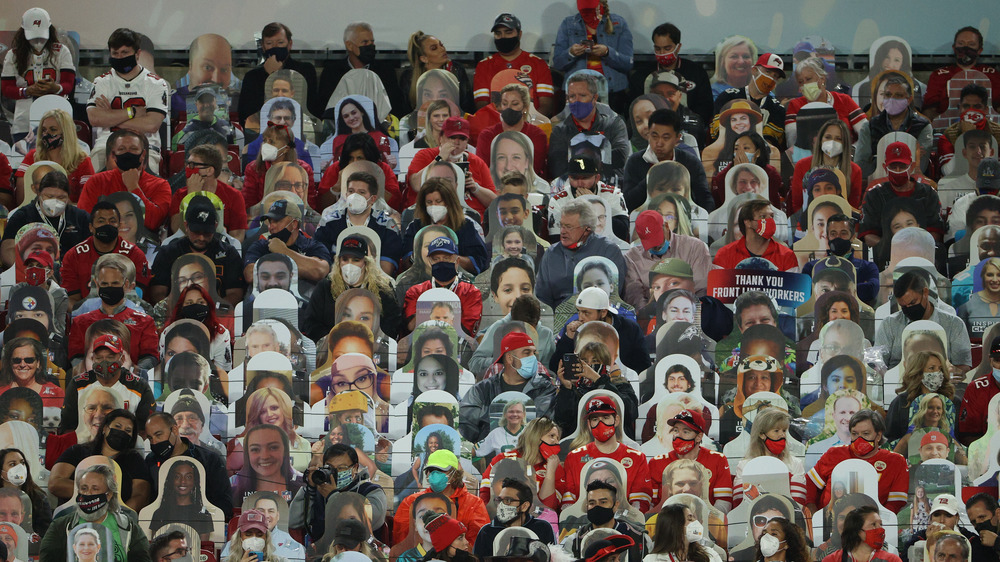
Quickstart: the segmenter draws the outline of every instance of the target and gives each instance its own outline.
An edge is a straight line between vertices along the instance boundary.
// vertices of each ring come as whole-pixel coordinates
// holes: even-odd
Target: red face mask
[[[655,55],[658,65],[665,67],[669,67],[673,65],[677,60],[677,55],[672,52],[665,54],[659,54]]]
[[[987,118],[985,113],[976,109],[969,109],[961,114],[961,121],[973,124],[978,130],[986,130],[987,124]]]
[[[596,426],[591,428],[591,432],[593,436],[597,441],[602,443],[606,442],[615,435],[615,427],[604,423],[605,422],[599,422]]]
[[[888,179],[893,186],[898,188],[906,185],[910,178],[909,170],[903,171],[894,171],[886,169]]]
[[[769,438],[765,438],[765,446],[773,455],[778,456],[782,454],[785,449],[787,444],[787,439],[783,438],[779,440],[773,440]]]
[[[696,444],[694,439],[686,440],[676,435],[673,439],[672,443],[674,451],[679,455],[684,455],[692,451]]]
[[[764,238],[769,240],[772,239],[776,231],[776,223],[775,219],[771,217],[766,218],[755,221],[756,225],[755,230],[757,234]]]
[[[185,167],[184,169],[186,178],[189,178],[198,173],[198,170],[195,168]]]
[[[859,436],[858,438],[851,442],[850,447],[855,454],[859,456],[865,456],[875,450],[875,444]]]
[[[587,26],[595,29],[600,22],[599,7],[599,0],[577,0],[577,4],[578,10]]]
[[[558,455],[561,449],[561,447],[557,444],[553,445],[542,442],[539,446],[539,451],[544,461],[546,461],[554,455]]]
[[[880,550],[883,548],[885,541],[885,528],[877,528],[875,529],[869,529],[865,531],[865,536],[864,540],[866,544],[875,550]]]

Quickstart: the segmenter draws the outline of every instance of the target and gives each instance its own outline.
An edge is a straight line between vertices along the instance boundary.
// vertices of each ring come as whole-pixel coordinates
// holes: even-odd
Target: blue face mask
[[[670,244],[670,240],[665,240],[664,244],[660,247],[656,248],[650,250],[650,253],[655,256],[662,256],[669,250]]]
[[[992,376],[999,386],[1000,384],[1000,369],[994,368],[992,371]]]
[[[336,486],[339,491],[345,488],[353,481],[354,477],[351,470],[344,471],[338,471],[336,478]]]
[[[446,473],[439,471],[435,471],[426,476],[426,479],[432,491],[438,493],[442,492],[447,488],[449,479],[448,475]]]
[[[584,119],[590,115],[594,108],[594,102],[570,102],[568,105],[570,112],[576,119],[580,120]]]
[[[795,163],[804,158],[812,155],[812,151],[808,149],[798,147],[793,145],[792,162]]]
[[[527,357],[521,358],[521,365],[517,370],[518,374],[523,378],[527,380],[532,378],[537,373],[538,367],[538,360],[535,354]]]

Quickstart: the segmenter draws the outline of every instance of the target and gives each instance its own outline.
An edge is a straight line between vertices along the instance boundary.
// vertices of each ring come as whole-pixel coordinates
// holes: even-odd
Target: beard
[[[110,502],[95,512],[89,514],[84,512],[78,508],[77,511],[81,519],[87,522],[94,523],[101,521],[106,517],[110,508]]]

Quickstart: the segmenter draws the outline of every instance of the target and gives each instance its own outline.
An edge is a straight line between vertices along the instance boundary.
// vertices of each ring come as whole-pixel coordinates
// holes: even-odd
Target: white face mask
[[[243,539],[242,544],[243,550],[249,552],[262,552],[265,547],[265,542],[264,538],[258,537],[251,537]]]
[[[341,273],[344,280],[348,285],[353,286],[359,283],[362,277],[363,269],[359,266],[352,264],[343,264],[341,267]]]
[[[64,213],[67,205],[65,202],[57,199],[47,199],[49,200],[42,201],[40,205],[43,214],[48,217],[53,218],[60,216]]]
[[[699,521],[695,520],[690,522],[686,526],[686,539],[689,543],[694,542],[698,542],[702,540],[704,533],[704,529],[702,523]]]
[[[263,161],[268,162],[273,162],[277,158],[279,150],[276,146],[268,143],[262,143],[260,150],[260,154]]]
[[[27,467],[23,464],[19,464],[9,469],[6,477],[7,481],[16,486],[21,486],[26,482],[27,476]]]
[[[944,373],[939,371],[935,372],[923,372],[922,383],[930,392],[936,392],[942,385],[944,381]]]
[[[346,197],[347,209],[350,214],[359,215],[366,211],[368,204],[367,199],[363,196],[357,193],[352,193]]]
[[[775,536],[768,534],[762,534],[759,543],[761,554],[765,557],[769,557],[775,555],[780,549],[781,541]]]
[[[822,142],[821,146],[821,150],[829,157],[834,158],[840,155],[843,151],[843,145],[841,142],[834,140],[827,140]]]
[[[501,503],[496,507],[496,517],[499,522],[505,524],[509,523],[518,517],[519,511],[517,506],[512,506]]]
[[[437,223],[443,219],[447,214],[448,210],[446,206],[442,205],[427,205],[426,208],[427,213],[433,222]]]

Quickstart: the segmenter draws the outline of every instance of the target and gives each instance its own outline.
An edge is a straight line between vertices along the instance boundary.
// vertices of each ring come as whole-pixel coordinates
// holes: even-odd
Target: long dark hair
[[[351,154],[356,150],[361,150],[366,160],[377,164],[381,162],[383,158],[373,138],[369,135],[365,133],[356,133],[347,137],[343,144],[338,162],[340,170],[344,170],[350,163]]]
[[[850,512],[845,518],[843,530],[841,533],[841,539],[842,549],[845,556],[859,546],[863,541],[859,534],[862,531],[867,515],[879,512],[878,508],[871,506],[862,506]]]
[[[165,478],[164,484],[164,488],[161,492],[163,499],[160,509],[168,506],[172,507],[177,505],[176,500],[175,493],[170,483],[181,465],[190,467],[197,476],[198,469],[193,462],[186,460],[174,462]],[[202,500],[202,483],[200,478],[196,478],[192,493],[194,497],[193,503],[198,507],[199,512],[207,512]]]
[[[345,105],[350,104],[357,108],[360,112],[362,116],[362,122],[364,127],[367,132],[382,131],[378,123],[373,124],[368,112],[358,101],[353,98],[349,97],[343,100],[340,105],[340,110],[336,116],[336,126],[335,131],[341,134],[345,134],[340,131],[347,131],[346,134],[350,134],[350,130],[343,118],[342,112]],[[377,111],[374,107],[373,102],[372,115],[377,122],[378,120]]]
[[[708,553],[697,543],[689,543],[686,537],[686,531],[687,519],[685,514],[686,506],[681,504],[671,504],[663,506],[657,517],[654,542],[650,553],[657,554],[670,554],[678,556],[686,550],[687,554],[686,560],[693,562],[709,562]]]
[[[776,522],[780,525],[786,545],[786,562],[808,562],[812,559],[810,559],[804,536],[801,529],[784,517],[775,517],[768,522]],[[755,555],[754,560],[763,560],[764,557],[760,551],[759,539],[755,548]]]
[[[745,137],[749,138],[758,152],[758,157],[753,163],[762,168],[770,164],[770,150],[769,146],[762,136],[752,129],[751,130],[740,134],[735,138],[729,148],[730,152],[730,157],[734,156],[735,152],[735,143],[740,139]]]
[[[257,490],[258,483],[257,474],[252,468],[249,458],[249,449],[247,444],[251,435],[256,432],[266,430],[275,430],[280,436],[286,457],[281,467],[280,472],[293,496],[301,486],[291,465],[290,444],[287,433],[280,427],[269,424],[260,424],[249,429],[245,434],[243,443],[244,467],[237,473],[236,483],[233,487],[233,495],[237,501],[242,502],[246,495]]]
[[[105,436],[104,432],[116,418],[125,418],[130,420],[133,424],[132,437],[128,448],[123,451],[118,452],[121,453],[134,448],[138,429],[138,424],[136,416],[129,410],[120,408],[113,410],[106,415],[96,434],[89,444],[92,455],[101,455],[105,441]]]
[[[44,384],[49,381],[47,373],[47,366],[48,356],[44,347],[41,342],[33,338],[25,337],[17,337],[6,342],[3,347],[3,362],[0,366],[0,385],[10,385],[14,383],[14,378],[11,358],[14,350],[20,347],[31,347],[35,355],[36,362],[34,380],[40,384]]]
[[[14,53],[14,59],[16,70],[19,75],[23,75],[28,69],[29,55],[33,53],[30,43],[26,38],[25,32],[23,28],[18,28],[11,45],[11,49]],[[48,35],[48,39],[43,49],[48,51],[48,61],[55,67],[57,63],[55,52],[55,46],[58,42],[57,37],[57,31],[54,25],[50,24]]]
[[[17,448],[5,448],[0,450],[0,467],[4,463],[7,455],[12,453],[16,453],[20,455],[27,469],[27,476],[25,482],[20,489],[25,492],[34,503],[38,499],[45,499],[45,494],[37,484],[33,480],[31,473],[31,466],[23,452]],[[1,488],[4,483],[0,483]]]

